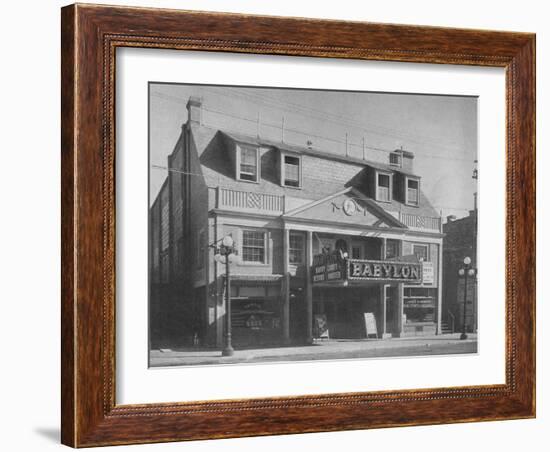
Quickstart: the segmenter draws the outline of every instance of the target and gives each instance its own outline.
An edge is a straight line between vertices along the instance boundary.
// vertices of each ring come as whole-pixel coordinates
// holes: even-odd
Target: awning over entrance
[[[254,285],[259,284],[275,284],[280,283],[283,278],[283,275],[246,275],[233,274],[231,277],[231,284],[245,285],[249,284]],[[222,278],[225,278],[225,275],[222,275]]]

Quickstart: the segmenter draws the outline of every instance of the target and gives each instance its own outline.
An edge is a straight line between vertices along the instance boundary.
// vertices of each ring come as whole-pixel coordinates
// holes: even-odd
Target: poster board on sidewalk
[[[316,314],[314,317],[314,338],[328,339],[330,338],[329,334],[329,330],[327,318],[325,314]]]
[[[374,313],[370,312],[366,312],[368,313],[364,313],[364,318],[366,337],[368,338],[372,336],[376,338],[378,337],[376,321]]]

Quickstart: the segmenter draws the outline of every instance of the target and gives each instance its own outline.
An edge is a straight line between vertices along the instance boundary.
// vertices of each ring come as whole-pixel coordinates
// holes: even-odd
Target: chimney
[[[413,163],[414,155],[412,152],[404,150],[402,148],[398,151],[401,153],[402,157],[402,163],[401,167],[405,170],[408,171],[413,172]]]
[[[413,169],[413,163],[414,155],[412,152],[404,150],[402,147],[400,149],[396,149],[392,152],[390,152],[389,157],[389,164],[398,168],[401,168],[412,173]]]
[[[202,102],[200,98],[195,96],[190,96],[186,106],[188,111],[188,124],[202,124]]]

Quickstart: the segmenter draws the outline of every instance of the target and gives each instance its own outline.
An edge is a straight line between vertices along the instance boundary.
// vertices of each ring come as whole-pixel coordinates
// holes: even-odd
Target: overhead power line
[[[260,95],[250,92],[240,91],[230,88],[219,88],[219,90],[215,90],[211,88],[202,87],[202,89],[218,95],[227,96],[235,98],[239,98],[266,105],[276,109],[281,109],[310,117],[313,116],[323,120],[344,126],[350,128],[361,130],[368,133],[411,141],[424,145],[436,146],[454,150],[455,148],[432,140],[423,135],[408,132],[408,133],[377,124],[371,123],[369,127],[364,122],[360,122],[353,118],[324,111],[301,105],[287,101],[281,101],[264,95]]]
[[[422,141],[410,135],[397,130],[377,125],[372,128],[368,128],[363,124],[352,119],[307,107],[301,107],[297,104],[288,104],[279,100],[280,105],[276,105],[267,100],[262,101],[260,96],[250,93],[228,91],[232,88],[215,89],[204,87],[200,87],[204,90],[214,94],[232,98],[237,98],[248,102],[259,103],[269,106],[273,109],[287,111],[310,118],[315,117],[318,119],[365,132],[371,134],[389,137],[399,141],[408,140],[426,146],[443,148],[455,152],[457,147],[455,147],[432,141],[423,136],[416,134],[417,137],[422,137]],[[188,100],[174,96],[152,92],[153,96],[170,100],[185,104]],[[427,155],[420,152],[415,153],[419,155]],[[343,118],[343,120],[333,119],[335,118]],[[297,108],[293,105],[300,107],[301,111]]]
[[[395,149],[385,149],[364,144],[354,143],[350,141],[340,140],[311,133],[304,132],[293,128],[285,127],[284,130],[290,132],[302,135],[308,137],[318,138],[324,140],[349,146],[354,148],[361,149],[365,148],[379,152],[390,153],[395,151]],[[219,111],[202,106],[203,110],[228,117],[242,120],[253,123],[257,123],[257,118],[254,119]],[[416,155],[421,155],[424,157],[446,160],[461,161],[470,161],[470,159],[466,159],[454,157],[450,157],[421,153],[416,153]],[[282,124],[277,124],[265,122],[261,122],[262,126],[272,127],[280,129]]]

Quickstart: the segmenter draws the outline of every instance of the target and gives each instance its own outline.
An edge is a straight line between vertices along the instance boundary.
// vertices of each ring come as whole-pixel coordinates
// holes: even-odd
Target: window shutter
[[[235,148],[235,179],[238,180],[240,179],[240,174],[241,154],[241,150],[240,146],[236,145]]]

